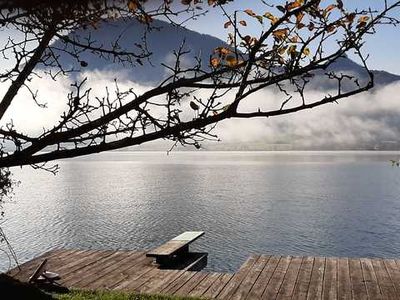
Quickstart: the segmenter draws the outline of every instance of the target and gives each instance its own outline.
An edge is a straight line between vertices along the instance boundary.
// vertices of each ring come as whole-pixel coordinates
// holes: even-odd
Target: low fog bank
[[[354,150],[362,149],[369,150],[395,150],[400,149],[400,82],[383,87],[376,88],[371,92],[365,93],[349,98],[343,99],[337,104],[328,104],[320,107],[287,115],[274,117],[267,119],[253,119],[229,120],[221,124],[216,130],[223,140],[219,148],[230,145],[238,150],[244,150],[248,149],[257,150]],[[271,92],[265,91],[254,100],[259,104],[266,100],[279,103],[279,96]],[[321,92],[313,91],[310,98],[317,99],[324,96]]]
[[[400,82],[383,87],[376,88],[371,92],[358,95],[354,97],[341,100],[338,104],[330,104],[309,110],[283,116],[279,116],[266,119],[233,119],[220,122],[215,131],[222,142],[211,142],[203,143],[204,149],[211,150],[356,150],[361,149],[374,150],[400,150]],[[25,133],[38,134],[43,133],[43,127],[50,127],[58,123],[59,117],[66,108],[67,95],[71,88],[71,81],[64,79],[56,82],[44,79],[35,79],[31,86],[39,91],[39,101],[46,104],[48,108],[40,108],[35,104],[27,90],[21,90],[7,113],[2,125],[11,119],[15,127]],[[81,75],[89,78],[89,83],[93,90],[93,95],[100,96],[105,95],[105,86],[109,86],[112,91],[115,74],[101,72],[92,72]],[[241,109],[246,110],[256,107],[263,107],[265,103],[279,105],[281,100],[279,95],[271,91],[264,91],[248,99]],[[129,81],[127,77],[118,73],[120,89],[131,88],[138,94],[151,88]],[[168,150],[173,142],[154,142],[149,144],[131,148],[131,150]],[[314,91],[308,95],[316,100],[323,95],[321,91]],[[0,94],[4,94],[6,87],[0,85]]]

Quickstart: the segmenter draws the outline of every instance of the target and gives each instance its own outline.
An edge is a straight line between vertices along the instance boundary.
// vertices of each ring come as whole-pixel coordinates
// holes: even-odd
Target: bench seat
[[[196,240],[201,237],[205,233],[202,231],[188,231],[181,234],[160,246],[150,251],[146,255],[147,257],[151,257],[155,258],[157,263],[161,265],[166,265],[172,263],[176,263],[178,260],[183,258],[189,254],[189,245]]]

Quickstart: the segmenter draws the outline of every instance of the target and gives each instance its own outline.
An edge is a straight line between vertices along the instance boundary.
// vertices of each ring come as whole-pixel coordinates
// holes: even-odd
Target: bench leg
[[[167,257],[157,257],[155,261],[157,261],[155,262],[161,266],[167,265],[167,264],[171,262],[171,258]]]
[[[164,267],[168,266],[172,266],[178,263],[186,257],[189,253],[189,245],[187,245],[183,247],[177,252],[172,256],[162,257],[156,257],[156,263]]]
[[[187,255],[189,252],[189,245],[187,245],[183,247],[177,252],[176,252],[175,256],[179,258],[179,257],[183,257]]]

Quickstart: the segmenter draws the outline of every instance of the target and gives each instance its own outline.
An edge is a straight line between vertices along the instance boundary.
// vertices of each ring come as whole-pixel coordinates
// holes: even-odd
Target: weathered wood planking
[[[303,300],[307,299],[307,295],[309,288],[314,261],[314,257],[303,257],[295,287],[294,288],[293,294],[292,298],[295,299]]]
[[[400,299],[400,261],[393,259],[303,257],[252,255],[235,274],[208,272],[195,272],[191,271],[159,269],[143,251],[52,250],[21,265],[21,270],[15,269],[8,272],[11,276],[26,282],[43,259],[47,259],[48,270],[60,274],[61,278],[60,283],[67,288],[100,289],[113,289],[152,294],[161,294],[197,297],[215,299],[249,300],[256,299],[344,299],[348,300],[369,299]]]
[[[171,240],[158,247],[147,254],[147,256],[151,257],[170,256],[174,253],[175,253],[184,247],[188,245],[188,241],[182,241],[176,240],[178,241],[173,241]]]

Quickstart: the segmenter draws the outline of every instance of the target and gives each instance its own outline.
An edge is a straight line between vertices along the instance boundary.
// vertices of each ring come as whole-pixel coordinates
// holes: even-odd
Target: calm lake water
[[[376,152],[173,152],[168,156],[163,152],[118,152],[59,162],[61,169],[57,176],[27,168],[14,170],[15,177],[21,181],[12,203],[6,204],[6,219],[2,225],[22,262],[55,247],[91,249],[147,249],[152,248],[186,230],[204,230],[207,234],[195,243],[194,249],[209,252],[208,270],[235,271],[251,253],[298,255],[382,257],[400,257],[400,168],[392,167],[389,160],[400,158],[400,153]],[[8,258],[0,251],[0,270],[8,269]]]

